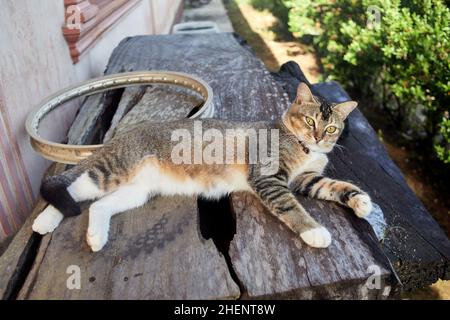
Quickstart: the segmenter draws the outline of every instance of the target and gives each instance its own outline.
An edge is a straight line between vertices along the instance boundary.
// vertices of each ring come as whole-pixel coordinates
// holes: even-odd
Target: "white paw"
[[[104,247],[107,242],[108,238],[108,229],[106,228],[89,228],[87,234],[87,242],[93,252],[95,252],[99,251]]]
[[[357,216],[361,218],[365,217],[371,213],[372,209],[372,203],[370,197],[366,194],[358,194],[350,199],[348,202],[349,207],[351,207],[354,211]]]
[[[312,247],[319,248],[324,248],[328,247],[331,243],[331,236],[328,230],[324,227],[319,227],[317,228],[311,229],[307,231],[300,233],[300,237],[302,238],[305,243]]]
[[[43,235],[50,232],[53,232],[58,225],[59,225],[63,218],[63,216],[56,208],[51,205],[49,205],[46,209],[42,211],[34,221],[32,226],[32,230]]]

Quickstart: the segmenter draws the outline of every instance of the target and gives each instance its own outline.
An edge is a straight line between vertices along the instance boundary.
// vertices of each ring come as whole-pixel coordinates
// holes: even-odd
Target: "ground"
[[[260,11],[251,6],[248,1],[240,0],[225,0],[224,2],[235,32],[244,38],[254,50],[256,55],[263,61],[269,70],[277,71],[282,64],[290,60],[297,62],[301,67],[308,79],[313,83],[318,82],[321,76],[320,64],[312,47],[301,43],[291,35],[272,13],[266,10]],[[450,200],[448,196],[450,187],[447,183],[446,178],[439,174],[439,170],[428,170],[428,168],[436,168],[437,164],[419,152],[417,146],[407,140],[385,121],[386,117],[375,108],[366,104],[362,110],[378,134],[390,156],[402,171],[408,184],[421,200],[446,233],[450,236]],[[404,299],[441,299],[450,300],[450,281],[439,281],[431,286],[402,295]]]
[[[229,0],[224,2],[234,29],[239,35],[249,42],[255,53],[265,64],[270,71],[278,71],[280,66],[285,62],[291,60],[298,63],[309,80],[313,83],[318,82],[320,74],[319,66],[313,47],[302,44],[292,37],[292,36],[285,27],[278,23],[278,19],[272,15],[269,11],[259,11],[243,1]]]

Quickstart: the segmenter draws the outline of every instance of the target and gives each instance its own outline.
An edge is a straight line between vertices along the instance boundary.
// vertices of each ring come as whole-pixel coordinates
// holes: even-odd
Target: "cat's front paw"
[[[56,208],[50,205],[38,215],[34,221],[32,226],[32,230],[42,235],[49,233],[54,231],[57,226],[59,225],[63,218],[63,216]]]
[[[311,229],[300,233],[300,236],[305,243],[312,247],[319,248],[324,248],[328,247],[331,243],[331,235],[328,230],[324,227],[319,227],[317,228]]]
[[[91,248],[92,251],[95,252],[99,251],[104,247],[107,242],[108,238],[108,230],[104,228],[89,228],[87,234],[86,239],[88,244]]]
[[[356,215],[361,218],[365,217],[371,213],[372,209],[372,203],[370,197],[366,194],[358,194],[349,199],[348,203],[349,207],[353,209]]]

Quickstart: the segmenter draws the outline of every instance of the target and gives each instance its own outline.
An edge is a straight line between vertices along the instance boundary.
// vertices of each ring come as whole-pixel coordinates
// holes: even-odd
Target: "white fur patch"
[[[219,199],[224,196],[229,194],[232,192],[245,191],[249,191],[253,192],[249,184],[248,183],[246,175],[239,172],[233,172],[226,175],[226,180],[220,178],[216,180],[212,187],[208,189],[201,192],[202,196],[213,199]]]
[[[300,234],[301,237],[305,243],[312,247],[319,248],[324,248],[328,247],[331,243],[331,236],[328,230],[324,227],[319,227],[317,228],[311,229]]]
[[[94,252],[101,250],[107,242],[111,217],[115,214],[134,208],[138,207],[146,203],[149,197],[148,186],[147,188],[137,185],[128,185],[122,187],[115,191],[105,196],[91,205],[89,211],[89,224],[87,234],[87,242],[88,244]]]
[[[205,188],[204,183],[200,182],[195,179],[191,178],[181,180],[166,175],[157,167],[150,165],[146,165],[134,178],[132,183],[141,190],[145,190],[151,194],[159,194],[164,196],[179,195],[185,195],[189,196],[194,195],[202,195],[211,198],[219,198],[232,192],[239,191],[249,191],[250,187],[248,183],[245,175],[238,172],[232,172],[224,178],[216,178],[216,180],[211,182],[211,187]]]
[[[67,189],[67,190],[74,200],[77,202],[94,199],[102,196],[106,193],[101,191],[91,178],[89,176],[88,172],[85,172],[77,178]]]
[[[352,208],[357,216],[361,218],[365,217],[371,213],[373,206],[371,200],[369,196],[365,194],[359,194],[349,199],[348,204],[348,206]]]
[[[34,221],[32,227],[33,231],[37,232],[43,235],[50,232],[53,232],[55,228],[59,225],[63,218],[63,216],[56,208],[49,204],[46,209],[42,211]]]
[[[328,157],[324,154],[315,152],[311,152],[308,158],[290,174],[289,178],[288,183],[289,184],[298,176],[307,171],[311,171],[316,172],[319,174],[321,174],[326,166],[328,162]]]
[[[93,252],[96,252],[101,250],[107,242],[108,238],[109,229],[110,221],[110,215],[106,212],[102,212],[94,211],[90,210],[89,219],[89,225],[86,237],[87,242]]]

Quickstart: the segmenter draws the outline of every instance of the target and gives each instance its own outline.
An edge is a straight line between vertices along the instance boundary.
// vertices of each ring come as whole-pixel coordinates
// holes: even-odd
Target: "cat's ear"
[[[357,104],[357,102],[353,101],[348,101],[337,104],[333,108],[333,110],[339,114],[340,114],[343,119],[347,118],[348,115],[356,108]]]
[[[296,104],[309,103],[314,103],[316,102],[311,91],[310,90],[307,84],[303,82],[301,82],[298,87],[295,101]]]

